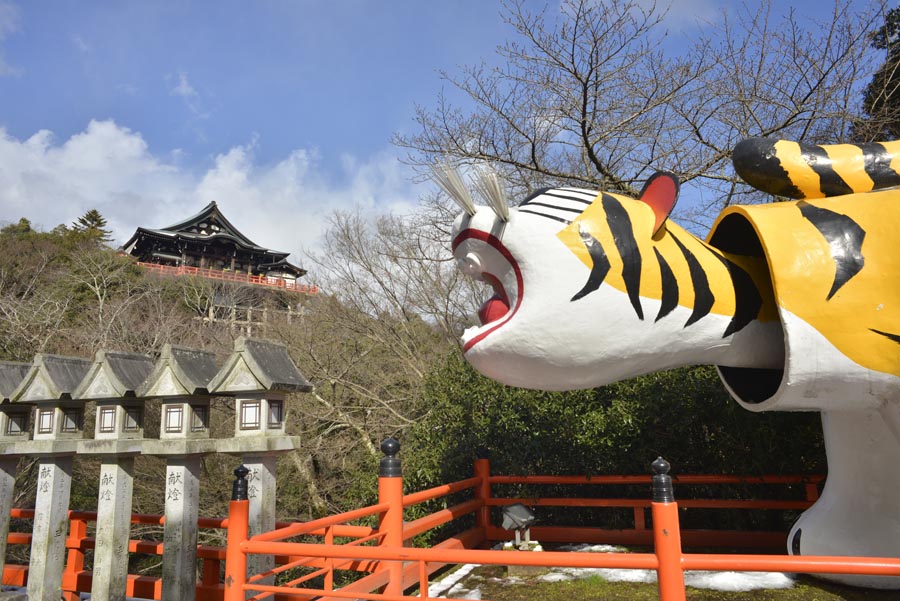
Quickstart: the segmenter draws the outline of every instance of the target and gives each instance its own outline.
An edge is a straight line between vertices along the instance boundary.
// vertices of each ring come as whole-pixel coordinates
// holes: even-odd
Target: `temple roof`
[[[212,201],[198,213],[184,220],[160,229],[139,227],[135,233],[123,247],[127,250],[136,240],[140,232],[171,238],[180,237],[187,239],[201,240],[228,239],[249,250],[271,254],[280,257],[287,257],[288,253],[268,249],[257,244],[244,235],[223,215],[216,202]]]
[[[198,213],[172,225],[159,229],[138,227],[133,235],[122,247],[126,253],[140,255],[145,251],[139,249],[145,239],[163,239],[175,242],[199,243],[218,242],[232,246],[236,246],[257,256],[257,266],[266,271],[271,271],[279,268],[299,276],[305,275],[306,271],[288,262],[287,258],[290,253],[266,248],[255,243],[242,233],[225,217],[215,201],[212,201]],[[181,258],[172,256],[173,261]]]

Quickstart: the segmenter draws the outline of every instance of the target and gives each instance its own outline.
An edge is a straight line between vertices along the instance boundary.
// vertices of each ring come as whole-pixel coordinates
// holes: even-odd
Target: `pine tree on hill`
[[[97,209],[91,209],[72,223],[72,231],[76,232],[86,238],[99,244],[107,244],[112,240],[111,231],[106,228],[107,221]]]

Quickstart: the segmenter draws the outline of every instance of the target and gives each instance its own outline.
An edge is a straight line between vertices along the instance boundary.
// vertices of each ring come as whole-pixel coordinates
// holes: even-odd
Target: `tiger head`
[[[680,229],[663,226],[676,199],[679,185],[673,175],[660,173],[651,178],[638,199],[577,188],[544,189],[507,211],[491,202],[492,208],[461,202],[465,211],[454,223],[451,246],[460,271],[493,287],[494,294],[479,309],[480,325],[467,329],[461,337],[465,358],[484,375],[509,385],[550,390],[587,388],[684,363],[691,338],[683,336],[684,324],[691,319],[690,300],[682,293],[674,304],[662,293],[666,286],[677,286],[676,278],[667,278],[659,249],[704,244]],[[722,320],[710,320],[692,325],[693,333],[706,328],[716,329],[721,339]],[[640,269],[650,261],[654,269]],[[677,230],[679,241],[671,236]]]

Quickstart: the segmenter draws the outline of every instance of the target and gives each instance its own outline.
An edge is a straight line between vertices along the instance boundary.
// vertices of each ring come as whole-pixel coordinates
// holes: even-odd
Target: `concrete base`
[[[788,552],[793,555],[900,557],[900,473],[897,469],[897,459],[900,455],[900,442],[878,411],[822,412],[822,419],[828,465],[828,474],[825,487],[819,500],[798,519],[788,536]],[[816,574],[821,578],[847,584],[869,588],[900,589],[900,577]]]

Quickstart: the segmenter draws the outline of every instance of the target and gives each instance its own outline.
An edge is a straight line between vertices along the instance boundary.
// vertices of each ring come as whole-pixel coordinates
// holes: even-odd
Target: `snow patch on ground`
[[[743,592],[762,589],[785,589],[794,587],[794,579],[788,574],[772,572],[721,572],[687,571],[685,575],[685,584],[690,587],[728,592]],[[561,582],[598,576],[609,582],[632,582],[651,583],[656,582],[657,572],[650,570],[594,568],[552,568],[549,572],[536,579],[546,582]],[[429,597],[440,598],[481,599],[481,592],[477,587],[472,589],[466,587],[465,580],[478,566],[474,564],[466,564],[429,588]],[[559,548],[564,551],[605,553],[616,552],[626,552],[624,548],[608,545],[568,545]],[[520,583],[521,578],[512,577],[501,580],[509,584]]]
[[[429,587],[428,598],[444,598],[445,595],[456,595],[465,590],[460,583],[474,571],[479,565],[474,564],[466,564],[446,576],[439,581],[432,583]],[[477,597],[464,597],[467,598],[474,598],[481,599],[480,592]]]

